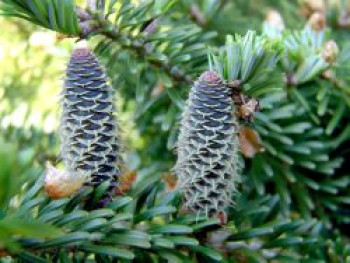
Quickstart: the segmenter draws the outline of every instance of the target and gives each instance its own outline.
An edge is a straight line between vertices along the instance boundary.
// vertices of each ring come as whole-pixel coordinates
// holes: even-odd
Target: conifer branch
[[[148,54],[154,55],[152,52],[152,47],[147,46],[147,42],[141,39],[136,39],[123,33],[119,32],[118,28],[108,21],[99,19],[98,18],[96,32],[106,37],[119,44],[122,48],[133,51],[139,59],[144,59],[153,66],[159,69],[163,70],[177,83],[191,83],[192,77],[189,75],[177,65],[171,63],[171,61],[166,61],[155,58],[158,56],[152,56],[152,59],[148,59],[147,56]]]

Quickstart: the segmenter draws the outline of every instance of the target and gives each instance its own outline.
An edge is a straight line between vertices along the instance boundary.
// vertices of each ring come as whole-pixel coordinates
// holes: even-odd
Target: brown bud
[[[272,10],[269,10],[266,16],[265,21],[267,23],[273,27],[278,29],[282,31],[285,27],[283,19],[280,13],[276,10],[270,9]]]
[[[166,184],[168,189],[170,190],[174,190],[176,186],[178,181],[177,177],[173,174],[171,173],[166,173],[165,175],[164,173],[163,180],[164,180]]]
[[[307,23],[307,24],[312,30],[316,31],[320,31],[324,29],[325,29],[326,25],[326,18],[324,13],[316,12],[312,14]]]
[[[221,211],[217,213],[217,217],[220,221],[220,224],[223,225],[227,224],[228,218],[227,214],[223,211]]]
[[[239,140],[242,154],[247,158],[252,158],[254,157],[256,153],[265,151],[264,150],[259,134],[255,131],[251,129],[246,127],[242,127],[239,131]]]
[[[9,256],[9,255],[4,249],[0,248],[0,258]]]
[[[251,122],[253,117],[254,113],[259,111],[259,101],[255,99],[251,98],[252,99],[249,99],[239,107],[238,114],[240,118],[244,119],[249,122]]]
[[[161,94],[165,89],[165,85],[161,82],[160,83],[159,81],[153,89],[151,93],[151,97],[154,98]]]
[[[119,196],[124,194],[130,190],[137,177],[137,173],[135,171],[131,171],[121,175],[119,179],[119,185],[116,194],[119,195]]]
[[[65,171],[60,171],[56,168],[49,162],[46,163],[45,183],[44,188],[45,186],[45,191],[50,198],[54,199],[58,199],[67,197],[73,194],[79,190],[83,185],[85,181],[86,176],[74,174],[70,174]]]
[[[321,76],[325,79],[331,79],[333,76],[333,72],[332,71],[328,69],[329,70],[325,70],[324,73],[323,71]]]
[[[327,63],[334,63],[337,58],[339,53],[339,49],[335,41],[331,40],[330,40],[326,42],[324,47],[322,51],[322,56]]]

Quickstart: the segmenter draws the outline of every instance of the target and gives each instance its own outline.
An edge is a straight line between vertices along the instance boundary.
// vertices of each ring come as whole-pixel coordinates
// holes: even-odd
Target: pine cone
[[[204,213],[210,216],[217,215],[225,210],[231,202],[231,196],[235,189],[235,181],[237,177],[238,158],[237,154],[238,144],[232,99],[231,98],[231,89],[224,84],[218,74],[214,72],[209,71],[202,74],[198,80],[194,85],[188,99],[187,106],[183,114],[180,134],[178,142],[178,160],[174,169],[179,179],[178,187],[184,194],[185,203],[184,208],[196,213]]]
[[[111,187],[114,188],[117,184],[117,180],[120,174],[120,167],[121,161],[117,122],[114,113],[112,87],[108,85],[106,75],[93,54],[87,48],[81,48],[73,51],[67,70],[64,89],[62,95],[62,100],[61,137],[62,145],[61,156],[64,162],[66,170],[71,176],[82,176],[87,178],[87,183],[91,185],[96,186],[107,180],[111,181]]]

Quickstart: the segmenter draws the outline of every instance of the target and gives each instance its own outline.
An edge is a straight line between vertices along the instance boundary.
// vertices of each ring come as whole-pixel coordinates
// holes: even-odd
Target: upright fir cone
[[[178,160],[174,170],[178,177],[179,182],[177,187],[184,195],[185,202],[184,208],[196,213],[204,213],[209,216],[217,216],[225,210],[231,202],[231,196],[235,189],[235,182],[237,178],[238,161],[237,157],[238,144],[235,118],[233,112],[233,103],[231,97],[231,89],[224,84],[222,80],[216,72],[208,71],[203,73],[195,83],[190,93],[186,108],[183,114],[180,133],[178,141]]]
[[[66,173],[73,177],[84,177],[88,185],[96,186],[109,179],[111,186],[110,192],[105,195],[108,196],[117,185],[117,180],[120,174],[120,167],[121,161],[119,140],[118,135],[119,131],[114,112],[112,88],[107,82],[107,77],[95,56],[87,48],[80,48],[73,51],[66,73],[65,86],[62,95],[62,115],[60,129],[61,140],[62,144],[61,157],[65,165]]]

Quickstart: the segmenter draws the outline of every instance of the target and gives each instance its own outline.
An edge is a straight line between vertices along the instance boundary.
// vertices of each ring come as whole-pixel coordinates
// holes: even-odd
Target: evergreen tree
[[[140,1],[92,0],[86,2],[69,0],[0,0],[0,13],[55,32],[72,41],[87,41],[90,49],[76,49],[71,55],[62,92],[61,130],[48,136],[37,130],[37,141],[27,142],[25,133],[14,132],[14,127],[6,127],[0,137],[0,261],[7,262],[349,262],[350,178],[348,170],[350,129],[349,120],[350,104],[349,53],[350,4],[345,1],[302,0],[298,1],[196,0],[144,0]],[[41,176],[36,162],[52,143],[59,136],[64,172],[50,165]],[[132,123],[142,139],[142,147],[131,148],[130,139],[123,143],[120,134],[130,132],[118,115],[130,111],[134,114],[126,121]],[[27,144],[36,146],[37,151],[25,159],[20,148]],[[114,92],[118,95],[119,103],[114,103]]]

